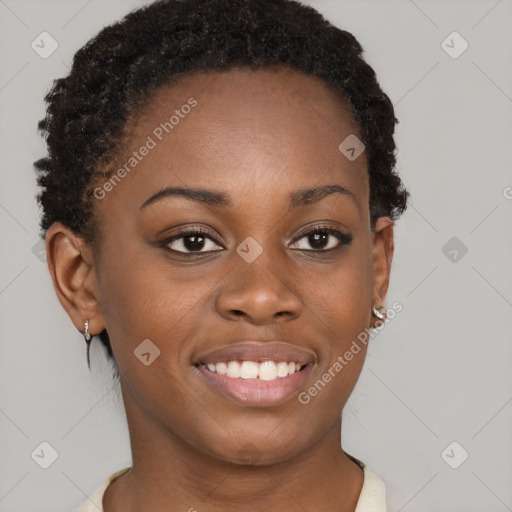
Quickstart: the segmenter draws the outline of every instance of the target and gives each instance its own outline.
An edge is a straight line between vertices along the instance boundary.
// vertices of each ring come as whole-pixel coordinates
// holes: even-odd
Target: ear
[[[93,335],[97,334],[105,328],[104,319],[98,299],[99,295],[92,249],[83,239],[61,223],[56,221],[48,230],[46,234],[46,256],[49,270],[58,299],[77,329],[83,333],[85,320],[89,320],[89,332]]]
[[[381,217],[376,220],[375,226],[372,232],[373,240],[373,262],[374,276],[373,299],[373,304],[376,306],[382,305],[386,296],[388,288],[392,261],[394,249],[394,242],[393,225],[392,220],[388,217]]]

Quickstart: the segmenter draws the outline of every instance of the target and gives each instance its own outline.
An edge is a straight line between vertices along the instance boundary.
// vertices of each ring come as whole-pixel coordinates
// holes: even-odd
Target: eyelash
[[[338,239],[339,243],[336,247],[328,249],[294,249],[304,252],[326,253],[340,248],[351,243],[353,239],[352,235],[338,230],[330,226],[318,225],[294,238],[292,241],[293,244],[301,240],[306,237],[319,233],[331,235]],[[220,241],[201,228],[189,228],[170,237],[165,239],[159,244],[170,251],[180,254],[206,254],[214,252],[218,252],[221,250],[207,251],[191,251],[187,252],[183,251],[177,251],[168,247],[172,243],[178,240],[193,236],[201,235],[206,238],[220,245]]]

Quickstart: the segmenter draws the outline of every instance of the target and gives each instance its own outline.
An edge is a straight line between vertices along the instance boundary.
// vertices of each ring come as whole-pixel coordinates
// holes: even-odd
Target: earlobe
[[[48,230],[46,236],[46,251],[48,267],[58,299],[75,326],[80,332],[84,332],[85,321],[89,321],[89,332],[92,334],[101,332],[105,328],[100,306],[97,297],[97,285],[92,251],[85,241],[71,230],[59,222],[55,222]]]
[[[393,225],[392,220],[388,217],[380,217],[376,222],[373,232],[373,261],[374,277],[373,300],[375,306],[382,305],[386,296],[388,288],[394,249],[394,244]]]

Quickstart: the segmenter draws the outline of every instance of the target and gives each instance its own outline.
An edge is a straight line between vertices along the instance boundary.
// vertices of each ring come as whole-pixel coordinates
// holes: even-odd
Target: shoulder
[[[103,506],[102,502],[105,491],[110,484],[117,478],[128,471],[129,471],[130,467],[127,467],[118,471],[113,474],[94,491],[89,497],[86,502],[81,505],[75,512],[103,512]]]
[[[363,485],[355,511],[356,512],[386,512],[386,496],[385,485],[378,475],[373,472],[366,464],[352,456],[348,456],[363,469],[364,475],[364,480]]]

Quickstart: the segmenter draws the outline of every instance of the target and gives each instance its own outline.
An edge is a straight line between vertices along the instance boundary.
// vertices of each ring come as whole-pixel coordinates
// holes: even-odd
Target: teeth
[[[227,374],[227,364],[223,362],[218,362],[220,363],[215,364],[215,368],[217,372],[218,373],[222,375],[223,375]]]
[[[260,363],[252,361],[228,361],[214,364],[210,362],[207,367],[209,371],[218,373],[222,375],[226,375],[231,378],[254,379],[266,380],[267,381],[285,377],[293,374],[299,371],[301,367],[300,363],[281,361],[277,362],[271,361],[264,361]]]
[[[244,361],[241,366],[240,374],[241,378],[246,379],[256,378],[258,377],[259,369],[259,364],[255,362],[251,361]]]
[[[260,362],[259,375],[260,380],[272,380],[276,379],[277,375],[277,366],[275,362],[271,361],[265,361],[261,363]]]
[[[240,363],[237,361],[229,361],[227,367],[227,376],[233,378],[239,378],[241,374],[240,373]]]
[[[286,362],[279,362],[277,366],[277,376],[280,377],[286,377],[288,374],[288,363]]]

